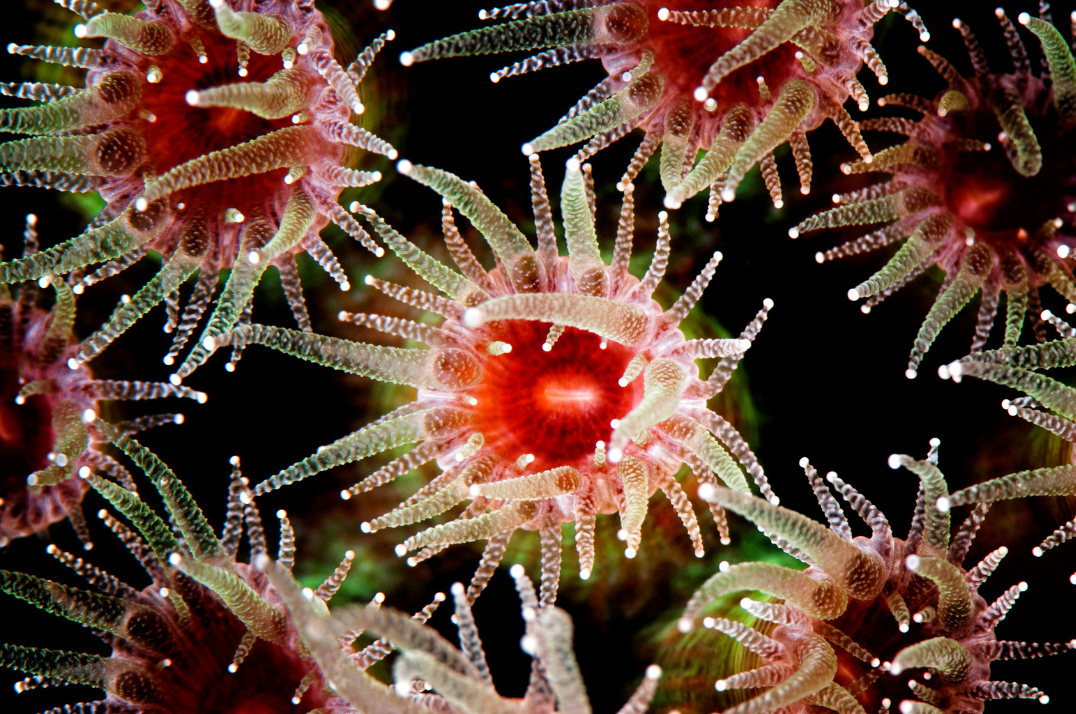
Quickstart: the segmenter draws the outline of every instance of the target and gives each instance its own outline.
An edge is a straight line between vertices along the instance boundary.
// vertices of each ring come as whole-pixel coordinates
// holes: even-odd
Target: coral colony
[[[921,45],[919,51],[947,84],[933,100],[905,93],[881,98],[880,105],[909,108],[923,116],[918,122],[892,116],[860,122],[861,128],[906,135],[907,141],[877,153],[873,161],[842,165],[844,173],[882,172],[893,175],[889,180],[849,194],[834,194],[837,207],[811,217],[789,231],[792,237],[824,228],[887,223],[885,227],[815,256],[821,262],[873,250],[904,240],[899,250],[879,272],[847,292],[851,300],[865,299],[864,313],[935,264],[946,272],[946,281],[917,334],[905,374],[914,379],[923,356],[944,326],[981,290],[982,298],[971,352],[981,351],[990,336],[1002,291],[1006,297],[1004,346],[1016,345],[1028,310],[1039,341],[1046,339],[1040,320],[1039,288],[1048,284],[1071,302],[1076,302],[1076,285],[1069,256],[1076,241],[1076,186],[1069,180],[1076,142],[1076,64],[1062,36],[1051,23],[1022,13],[1017,19],[1040,41],[1049,72],[1033,73],[1022,39],[1001,7],[995,11],[1009,46],[1013,70],[1002,74],[993,69],[969,27],[958,19],[953,21],[968,50],[975,76],[965,77],[944,58]]]
[[[89,361],[161,300],[168,304],[166,331],[176,335],[164,363],[171,364],[196,328],[213,295],[220,271],[237,266],[210,322],[229,326],[249,319],[247,311],[254,286],[270,262],[277,267],[299,328],[309,329],[309,319],[298,281],[295,254],[305,250],[347,290],[343,271],[317,232],[331,220],[377,254],[383,253],[336,200],[342,188],[377,182],[381,174],[350,169],[343,164],[349,146],[395,157],[393,147],[350,121],[364,109],[355,89],[390,32],[379,38],[345,70],[335,61],[329,28],[310,0],[259,2],[258,12],[237,11],[225,0],[159,1],[133,16],[112,13],[87,0],[56,0],[86,20],[73,28],[77,38],[108,37],[102,49],[9,44],[8,52],[47,62],[88,69],[85,88],[31,82],[3,85],[4,93],[45,104],[0,112],[0,131],[34,136],[0,145],[4,184],[83,192],[95,189],[108,204],[82,235],[26,258],[0,265],[0,281],[7,283],[75,273],[75,293],[131,265],[153,250],[164,258],[157,276],[114,312],[109,322],[83,343],[76,360]],[[180,317],[179,286],[197,271],[198,279],[191,299]],[[86,269],[98,262],[106,265],[87,275]],[[188,362],[197,363],[198,347]]]
[[[53,708],[53,714],[464,712],[590,714],[592,707],[573,648],[573,619],[558,607],[564,523],[572,522],[581,579],[595,576],[597,515],[617,513],[626,558],[648,558],[643,528],[654,492],[662,490],[699,558],[708,534],[680,472],[692,471],[724,547],[746,531],[726,511],[744,519],[807,569],[732,554],[673,617],[681,634],[702,624],[701,671],[721,671],[725,635],[759,660],[705,684],[744,695],[726,713],[975,714],[994,698],[1048,701],[1049,681],[1028,685],[994,678],[994,662],[1067,653],[1076,643],[999,640],[995,633],[1029,582],[1018,582],[990,603],[978,592],[1009,551],[1001,546],[966,570],[963,564],[995,500],[1076,494],[1076,466],[1036,466],[951,492],[937,464],[938,440],[924,461],[893,454],[888,465],[918,476],[919,490],[906,538],[859,490],[801,460],[826,524],[783,506],[746,439],[707,403],[723,389],[770,315],[770,299],[736,338],[690,340],[682,328],[723,260],[716,251],[667,310],[654,299],[674,249],[669,214],[656,212],[657,246],[641,278],[629,272],[636,220],[636,188],[653,153],[669,210],[709,187],[711,222],[756,164],[776,208],[784,207],[775,151],[788,143],[804,195],[816,180],[806,134],[830,118],[860,159],[841,166],[845,174],[885,173],[890,178],[833,198],[836,205],[791,227],[792,237],[826,228],[886,225],[816,256],[819,263],[901,243],[883,269],[848,293],[867,310],[935,265],[947,278],[914,343],[906,374],[913,378],[942,327],[982,292],[971,354],[939,368],[942,378],[975,377],[1023,391],[1004,408],[1076,445],[1076,389],[1037,370],[1076,366],[1076,330],[1041,305],[1039,290],[1048,284],[1074,305],[1076,62],[1043,1],[1036,16],[995,11],[1013,64],[1003,73],[961,19],[951,21],[970,55],[971,74],[924,46],[919,51],[946,84],[933,99],[902,92],[877,103],[917,114],[853,120],[843,105],[870,106],[857,72],[866,67],[884,86],[890,77],[872,42],[878,21],[897,12],[929,40],[924,20],[901,0],[681,0],[672,7],[643,0],[541,0],[481,12],[493,25],[431,42],[401,55],[403,65],[456,56],[538,51],[491,75],[494,80],[594,58],[609,74],[552,129],[525,143],[537,247],[479,188],[450,172],[400,160],[397,173],[439,194],[446,265],[360,202],[340,205],[341,191],[380,181],[381,172],[353,169],[360,149],[397,159],[395,148],[355,122],[364,109],[357,88],[393,30],[384,32],[346,66],[335,56],[330,25],[311,0],[153,0],[132,16],[108,11],[87,0],[55,0],[81,18],[72,31],[98,47],[8,45],[10,54],[86,70],[85,88],[39,82],[0,83],[0,93],[35,104],[0,110],[0,131],[29,136],[0,144],[0,185],[97,193],[106,205],[81,235],[39,251],[36,216],[28,215],[20,257],[0,264],[0,563],[66,517],[86,550],[93,546],[84,501],[137,559],[151,581],[142,590],[50,542],[45,551],[87,581],[92,591],[0,568],[0,591],[97,633],[111,653],[91,654],[0,643],[0,665],[25,674],[15,691],[78,683],[104,691],[103,699]],[[220,349],[232,348],[231,363],[253,343],[342,372],[415,389],[414,399],[252,487],[233,457],[224,525],[219,537],[176,473],[131,436],[153,426],[184,421],[178,413],[111,422],[109,401],[208,396],[180,384]],[[424,524],[395,548],[414,567],[454,544],[487,541],[471,583],[451,586],[458,648],[427,623],[446,595],[418,593],[427,605],[411,617],[372,601],[327,609],[357,557],[352,550],[319,587],[302,587],[292,576],[299,537],[282,509],[276,561],[271,560],[256,499],[315,474],[385,453],[389,460],[340,495],[350,500],[430,463],[440,471],[394,509],[358,526],[363,533]],[[440,294],[367,276],[364,285],[424,313],[426,321],[341,311],[339,321],[425,346],[398,347],[314,334],[295,260],[304,251],[348,291],[347,273],[318,235],[331,221],[380,259],[379,241]],[[518,530],[537,531],[541,576],[536,588],[520,562],[510,566],[524,621],[520,646],[532,659],[529,685],[520,699],[496,688],[472,607],[495,576]],[[174,366],[212,303],[211,316],[167,383],[94,379],[87,363],[161,301],[174,339],[163,361]],[[161,258],[161,271],[80,342],[75,296],[152,254]],[[617,186],[623,196],[615,238],[599,242],[603,214],[588,158],[638,127],[643,141]],[[252,294],[269,264],[275,266],[299,330],[251,323]],[[565,166],[557,224],[538,153],[583,143]],[[644,714],[660,690],[661,668],[650,665],[620,713]],[[483,266],[456,226],[459,213],[492,249],[494,267]],[[1035,557],[1076,536],[1072,520],[1032,549]],[[755,624],[713,616],[734,594]],[[1006,313],[1001,347],[985,350],[1003,293]],[[904,141],[872,153],[860,132],[901,135]],[[871,529],[856,537],[837,496]],[[143,500],[131,464],[152,483],[152,499]],[[180,286],[197,273],[190,299],[180,312]],[[661,713],[679,711],[672,692],[661,691]],[[1019,345],[1025,321],[1043,345]],[[952,510],[971,509],[953,536]],[[1046,343],[1045,322],[1061,335]]]
[[[927,40],[927,32],[916,13],[897,0],[795,0],[752,2],[744,6],[690,0],[668,6],[647,0],[627,2],[529,2],[481,13],[481,19],[510,21],[446,38],[401,54],[403,65],[449,57],[529,50],[544,50],[492,74],[491,81],[587,59],[600,59],[609,76],[582,98],[554,128],[522,145],[525,154],[588,141],[576,156],[582,161],[638,127],[646,134],[620,185],[628,185],[660,144],[661,177],[667,208],[679,208],[683,201],[710,187],[709,220],[714,220],[721,201],[731,201],[746,172],[759,163],[775,207],[784,206],[773,149],[788,142],[793,152],[803,194],[810,193],[813,166],[806,133],[830,118],[865,162],[873,160],[856,124],[842,105],[851,96],[862,111],[868,107],[867,92],[854,75],[865,63],[884,85],[888,75],[884,64],[870,43],[874,24],[891,11],[903,12]]]
[[[378,315],[341,313],[340,319],[427,344],[430,349],[386,347],[258,325],[239,328],[217,341],[238,348],[258,343],[335,369],[418,388],[417,399],[257,485],[258,496],[328,469],[410,443],[418,445],[341,494],[345,499],[385,484],[422,463],[437,460],[443,472],[391,512],[361,526],[364,533],[421,522],[470,500],[461,517],[418,533],[396,548],[399,555],[418,550],[411,565],[452,544],[489,539],[478,577],[487,580],[515,529],[538,530],[542,541],[542,603],[554,602],[561,565],[561,523],[574,520],[581,578],[588,578],[594,566],[595,514],[619,513],[628,558],[638,554],[649,497],[660,487],[680,517],[700,558],[704,551],[697,515],[674,474],[688,462],[704,480],[751,491],[737,457],[766,497],[777,502],[751,449],[729,423],[706,407],[706,401],[720,391],[766,319],[770,301],[737,339],[687,340],[677,328],[701,296],[722,257],[717,252],[680,299],[665,311],[651,298],[669,261],[670,237],[665,213],[661,214],[653,262],[641,280],[628,273],[634,223],[632,188],[627,187],[611,264],[602,262],[584,170],[574,158],[568,164],[560,198],[568,256],[560,258],[540,162],[531,156],[531,182],[538,250],[480,190],[448,172],[402,162],[400,172],[442,194],[445,241],[460,273],[433,259],[369,210],[357,207],[382,239],[403,261],[447,298],[367,277],[366,283],[403,302],[444,317],[439,327]],[[453,206],[469,219],[490,245],[501,266],[489,272],[479,264],[455,228]],[[696,359],[721,359],[707,380],[700,379]],[[715,508],[726,541],[725,515]]]
[[[106,380],[95,380],[86,366],[74,360],[79,348],[72,336],[76,310],[75,297],[69,285],[58,280],[50,282],[55,292],[55,305],[48,312],[39,307],[41,289],[35,283],[25,283],[13,292],[7,285],[0,285],[0,442],[3,448],[0,463],[0,545],[6,545],[10,539],[44,532],[50,524],[68,517],[86,549],[93,547],[80,505],[89,485],[75,475],[83,471],[100,470],[135,491],[134,482],[124,466],[99,448],[105,441],[94,423],[102,401],[184,397],[206,402],[206,394],[165,383]],[[132,420],[115,425],[124,434],[134,434],[157,425],[183,422],[183,414],[159,414]],[[31,258],[37,251],[37,216],[28,215],[24,237],[24,257]]]

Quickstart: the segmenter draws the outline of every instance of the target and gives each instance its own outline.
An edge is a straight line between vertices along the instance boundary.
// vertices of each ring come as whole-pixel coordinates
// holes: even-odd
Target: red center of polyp
[[[19,379],[19,356],[3,349],[0,353],[0,498],[8,499],[25,492],[27,475],[48,466],[46,455],[51,449],[54,437],[52,426],[51,399],[47,394],[28,397],[23,405],[16,405],[15,399],[22,386]],[[3,305],[0,310],[7,312]]]
[[[243,82],[264,82],[284,67],[280,55],[264,56],[250,51],[247,77],[239,77],[235,40],[200,29],[196,32],[204,44],[208,62],[201,64],[187,37],[177,40],[171,52],[166,55],[146,58],[139,68],[145,72],[151,65],[161,69],[161,81],[157,83],[143,82],[141,108],[153,115],[153,121],[141,120],[136,126],[146,140],[149,160],[158,175],[197,157],[246,142],[292,124],[290,117],[267,121],[248,111],[225,107],[193,107],[186,100],[187,92]],[[283,181],[287,168],[234,180],[220,181],[178,192],[172,196],[172,208],[183,202],[189,208],[197,205],[207,217],[220,217],[227,208],[235,208],[246,215],[286,187]]]
[[[975,230],[977,239],[1010,240],[1019,235],[1035,235],[1046,221],[1072,214],[1066,207],[1065,193],[1073,190],[1063,168],[1073,166],[1073,149],[1071,136],[1059,135],[1056,126],[1032,121],[1043,157],[1041,170],[1034,176],[1023,176],[1014,169],[999,141],[1000,128],[994,116],[985,112],[965,119],[966,124],[958,135],[977,139],[992,145],[989,152],[958,152],[951,149],[945,150],[943,170],[938,177],[940,185],[936,188],[945,198],[946,205],[964,225]]]
[[[568,327],[549,353],[542,350],[550,324],[525,321],[504,321],[494,338],[512,345],[511,353],[488,357],[483,364],[483,381],[468,393],[477,399],[475,428],[483,434],[487,443],[501,458],[512,461],[526,454],[534,455],[535,460],[528,470],[533,472],[569,465],[579,467],[593,458],[596,442],[610,440],[612,420],[623,418],[642,398],[642,377],[623,388],[618,383],[635,352],[610,340],[604,350],[597,335]]]
[[[649,19],[649,34],[642,46],[654,52],[656,69],[665,77],[665,96],[669,102],[691,99],[694,89],[701,85],[703,78],[716,60],[751,35],[752,30],[724,27],[695,27],[658,19],[658,11],[663,8],[687,12],[704,11],[734,7],[756,7],[775,8],[779,3],[775,0],[678,0],[674,2],[649,0],[643,3]],[[739,103],[755,106],[759,101],[757,77],[762,76],[771,90],[776,93],[789,77],[800,71],[794,48],[785,43],[758,60],[733,72],[721,81],[709,95],[718,103],[715,112],[718,117]]]

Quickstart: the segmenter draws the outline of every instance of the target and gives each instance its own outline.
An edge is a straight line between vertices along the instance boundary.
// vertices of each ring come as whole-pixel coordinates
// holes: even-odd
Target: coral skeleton
[[[685,339],[678,327],[702,294],[722,255],[716,252],[694,282],[667,311],[651,298],[668,264],[670,240],[667,216],[662,211],[654,257],[642,281],[628,273],[634,226],[632,187],[627,188],[611,265],[601,259],[584,168],[569,160],[560,198],[569,256],[560,258],[542,172],[537,156],[531,157],[531,172],[538,250],[479,189],[450,173],[401,161],[400,172],[438,192],[444,199],[443,226],[448,249],[461,272],[446,267],[399,234],[372,211],[359,208],[383,240],[410,268],[444,293],[445,297],[367,277],[365,283],[401,301],[444,317],[439,327],[377,315],[340,314],[341,319],[429,345],[429,349],[387,347],[259,325],[238,328],[223,336],[216,346],[260,344],[334,369],[417,388],[415,400],[256,485],[259,496],[326,470],[408,444],[419,444],[341,494],[346,499],[390,482],[425,462],[437,461],[443,472],[389,513],[362,525],[365,532],[419,523],[469,501],[460,516],[407,538],[396,550],[414,565],[452,544],[489,539],[473,588],[476,597],[497,565],[514,530],[538,530],[542,544],[542,603],[555,601],[561,566],[561,523],[574,520],[581,578],[588,578],[594,566],[595,514],[619,513],[627,558],[638,553],[650,495],[661,488],[684,524],[698,557],[704,555],[699,519],[675,475],[686,462],[703,482],[722,482],[745,493],[750,489],[739,459],[765,497],[777,502],[753,453],[732,425],[705,405],[724,386],[772,307],[770,300],[737,339]],[[487,273],[464,243],[454,223],[454,208],[467,217],[491,245],[500,265]],[[707,380],[700,379],[697,359],[721,359]],[[713,508],[723,540],[729,542],[724,512]]]
[[[922,46],[918,50],[947,84],[933,100],[905,93],[881,98],[880,105],[908,108],[923,115],[919,121],[890,117],[861,121],[860,128],[906,135],[906,141],[875,154],[874,161],[842,165],[845,174],[888,172],[889,180],[852,193],[833,195],[837,207],[809,217],[789,232],[792,237],[826,228],[873,225],[879,229],[815,256],[818,263],[880,249],[904,240],[899,249],[882,269],[847,293],[851,300],[867,299],[862,308],[864,313],[935,265],[946,273],[943,285],[916,337],[905,374],[914,379],[921,361],[943,327],[980,291],[982,295],[971,352],[982,350],[989,338],[1003,291],[1006,297],[1004,346],[1016,345],[1028,312],[1038,341],[1044,340],[1039,289],[1048,284],[1071,302],[1076,301],[1071,255],[1076,239],[1076,191],[1071,182],[1076,119],[1076,63],[1062,36],[1050,22],[1021,13],[1017,19],[1040,41],[1049,74],[1035,75],[1019,34],[1002,8],[996,12],[1008,43],[1014,68],[1009,74],[992,72],[984,53],[967,24],[954,19],[970,56],[975,76],[965,77],[943,57]]]
[[[364,110],[356,89],[377,52],[394,33],[380,35],[346,70],[334,58],[329,26],[310,0],[273,0],[257,3],[258,12],[234,10],[235,0],[159,0],[133,16],[112,13],[89,1],[56,0],[85,20],[74,28],[77,38],[107,38],[101,49],[10,44],[9,53],[87,70],[85,88],[29,83],[0,85],[3,94],[42,102],[36,106],[0,110],[0,131],[30,136],[0,145],[0,184],[80,192],[97,191],[107,204],[81,235],[22,259],[0,264],[0,282],[9,283],[72,273],[75,293],[134,264],[151,251],[162,256],[162,269],[83,344],[76,358],[80,363],[92,359],[157,303],[167,302],[166,332],[176,333],[164,363],[173,364],[211,303],[221,269],[233,269],[204,334],[184,364],[183,373],[193,371],[204,357],[202,341],[237,323],[248,322],[251,293],[268,265],[276,266],[298,325],[310,329],[294,257],[305,250],[347,290],[344,272],[317,233],[331,221],[378,255],[384,252],[337,201],[341,190],[378,181],[381,174],[347,168],[350,146],[394,157],[394,148],[350,120]],[[180,286],[197,272],[191,300],[179,314]]]
[[[94,590],[84,590],[19,572],[0,571],[0,590],[48,612],[75,621],[97,633],[112,650],[110,657],[0,643],[0,664],[31,675],[15,686],[18,692],[59,684],[84,684],[104,690],[103,700],[69,705],[63,711],[103,714],[152,712],[182,714],[205,711],[319,712],[326,714],[354,714],[344,700],[327,689],[327,681],[306,649],[293,620],[264,573],[236,558],[246,528],[252,561],[264,556],[267,548],[264,528],[246,479],[240,473],[238,456],[233,458],[226,521],[218,538],[184,485],[155,455],[108,423],[96,421],[99,430],[146,473],[164,502],[169,520],[162,518],[133,492],[89,472],[82,477],[123,516],[122,521],[105,508],[97,513],[148,573],[152,583],[140,590],[52,544],[47,552],[89,582]],[[277,512],[282,524],[277,568],[289,571],[295,557],[295,535],[285,512]],[[312,597],[323,608],[345,579],[355,554],[351,552]],[[383,657],[388,651],[379,644],[355,655],[365,667]],[[421,622],[432,612],[432,606],[422,613]]]
[[[333,682],[337,691],[358,711],[374,711],[384,714],[421,714],[432,711],[471,714],[529,714],[533,712],[588,714],[592,709],[573,650],[573,624],[570,615],[555,606],[540,604],[536,589],[519,564],[510,568],[520,599],[526,630],[520,647],[533,658],[530,683],[522,700],[502,697],[496,690],[466,590],[460,582],[451,587],[460,644],[458,649],[428,625],[416,624],[404,614],[388,608],[372,609],[360,606],[340,607],[328,613],[309,588],[301,590],[287,570],[263,558],[271,582],[281,594],[315,659]],[[391,688],[370,677],[340,650],[339,638],[357,630],[380,634],[399,653],[393,668],[395,684]],[[645,714],[657,688],[662,668],[650,664],[642,681],[618,714]]]
[[[724,565],[692,597],[679,624],[681,632],[690,631],[707,606],[717,598],[738,591],[756,591],[781,600],[775,603],[744,598],[740,605],[764,624],[777,626],[767,633],[724,618],[705,617],[703,626],[733,638],[760,658],[763,666],[716,681],[716,689],[764,688],[763,692],[729,709],[725,713],[806,712],[814,705],[846,713],[889,712],[895,703],[902,714],[922,714],[982,712],[985,700],[1023,698],[1048,703],[1049,697],[1038,687],[990,679],[990,664],[997,660],[1035,658],[1076,649],[1076,639],[1065,643],[1033,643],[997,640],[994,632],[1028,584],[1013,585],[990,605],[978,591],[1008,551],[1003,546],[967,571],[961,565],[987,512],[987,503],[975,507],[952,538],[949,511],[935,505],[949,494],[944,477],[937,466],[938,440],[932,440],[928,459],[920,461],[905,455],[891,455],[888,464],[895,469],[904,468],[919,477],[920,489],[908,538],[896,538],[887,519],[868,499],[832,472],[823,480],[805,457],[800,461],[827,520],[826,526],[798,513],[726,488],[702,485],[699,495],[744,517],[792,557],[809,566],[801,571],[764,561]],[[870,528],[871,537],[856,536],[826,480]]]
[[[600,59],[609,76],[588,93],[551,129],[523,145],[524,154],[587,142],[576,156],[581,162],[638,127],[646,133],[619,186],[628,186],[660,144],[660,173],[667,207],[673,209],[704,189],[710,188],[708,220],[715,220],[720,203],[731,201],[747,172],[758,163],[775,207],[784,204],[773,150],[786,142],[791,146],[803,194],[810,191],[813,162],[805,133],[831,119],[865,163],[873,158],[844,104],[851,96],[861,110],[867,109],[867,91],[854,76],[865,63],[884,85],[888,80],[885,66],[870,43],[874,25],[892,10],[906,15],[926,40],[927,32],[917,14],[898,0],[770,0],[741,5],[684,0],[671,7],[649,0],[626,2],[526,2],[482,12],[480,18],[507,22],[437,40],[400,55],[403,65],[443,58],[527,50],[542,51],[490,75],[493,80],[589,59]]]
[[[180,397],[206,402],[205,393],[166,383],[94,379],[88,368],[74,359],[79,347],[73,336],[77,301],[69,285],[61,280],[44,280],[44,286],[29,282],[15,288],[0,284],[0,548],[12,539],[45,532],[50,524],[68,518],[86,549],[93,547],[80,504],[89,486],[75,475],[84,470],[99,472],[133,490],[135,482],[124,466],[100,448],[107,443],[94,420],[108,401]],[[141,417],[115,425],[120,432],[130,435],[159,425],[183,422],[183,414],[167,413]],[[24,233],[24,257],[29,258],[37,253],[37,216],[29,214]],[[42,288],[51,284],[56,296],[54,306],[47,312],[39,306]]]

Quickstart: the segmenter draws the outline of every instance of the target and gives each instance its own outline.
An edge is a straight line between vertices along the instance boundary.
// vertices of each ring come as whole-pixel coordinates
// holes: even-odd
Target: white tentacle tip
[[[655,681],[661,678],[662,672],[662,668],[655,664],[651,664],[653,665],[648,666],[645,673],[646,678]]]
[[[900,455],[896,454],[891,454],[888,458],[887,462],[889,467],[894,470],[899,468],[902,464],[902,459]]]
[[[951,507],[951,500],[947,497],[941,497],[937,500],[936,507],[939,512],[946,513],[950,511]]]
[[[715,683],[715,690],[719,692],[726,691],[728,686],[726,680],[717,680]]]
[[[1028,25],[1029,21],[1030,21],[1030,17],[1029,13],[1025,12],[1021,12],[1018,16],[1018,22],[1022,25]]]
[[[407,177],[411,172],[414,166],[408,159],[402,159],[397,162],[396,167],[398,173]]]
[[[399,57],[399,61],[402,66],[409,67],[414,63],[414,57],[412,52],[405,51],[400,53]]]
[[[517,563],[510,567],[509,574],[514,579],[519,579],[523,577],[525,573],[525,569],[521,564]]]
[[[524,155],[529,156],[535,153],[535,150],[532,143],[528,142],[521,145],[521,150]]]
[[[677,626],[678,631],[682,633],[686,633],[690,632],[693,628],[694,624],[692,618],[683,617],[678,621]]]
[[[921,561],[920,557],[917,555],[908,555],[905,560],[905,565],[907,569],[913,572],[917,572],[918,568],[920,567]]]
[[[403,557],[407,552],[407,547],[403,544],[399,544],[395,546],[394,551],[398,557]]]
[[[187,91],[184,96],[186,103],[190,106],[199,106],[200,100],[200,95],[198,91],[193,89]]]
[[[591,570],[587,569],[582,569],[579,573],[579,578],[582,580],[588,580],[591,574]]]
[[[464,311],[462,322],[465,326],[472,329],[478,328],[485,323],[485,317],[481,309],[477,308],[470,308]]]
[[[700,499],[707,502],[715,502],[717,492],[716,488],[713,484],[707,483],[703,483],[698,487],[697,494]]]
[[[567,160],[565,165],[568,172],[572,173],[576,173],[581,171],[581,164],[578,158],[573,156]],[[524,152],[526,153],[531,154],[528,152]]]
[[[772,299],[766,298],[763,302],[765,309],[769,310],[773,308],[775,303]]]
[[[854,302],[859,300],[861,296],[860,292],[855,288],[853,288],[848,291],[847,296],[849,300]]]

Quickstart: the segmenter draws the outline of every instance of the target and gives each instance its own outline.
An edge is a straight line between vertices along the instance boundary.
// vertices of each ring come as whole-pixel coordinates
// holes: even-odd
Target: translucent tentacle
[[[945,632],[956,632],[965,627],[971,620],[974,610],[971,591],[962,573],[958,567],[941,558],[923,557],[912,555],[907,558],[905,563],[909,570],[934,582],[939,588],[939,599],[937,609],[939,623]]]
[[[872,551],[862,549],[843,539],[828,528],[795,512],[743,493],[725,488],[715,487],[703,494],[704,500],[714,501],[750,520],[763,530],[783,538],[807,555],[853,597],[860,599],[870,599],[878,595],[885,581],[885,572],[880,557]]]
[[[985,243],[977,243],[965,253],[958,272],[950,286],[941,293],[933,304],[920,329],[911,352],[906,373],[907,377],[914,377],[925,352],[930,348],[939,332],[971,299],[978,290],[994,267],[994,251]]]
[[[318,452],[299,462],[257,485],[254,493],[259,496],[339,465],[352,462],[406,444],[422,441],[442,429],[449,430],[460,422],[454,410],[426,410],[369,425],[323,448]]]
[[[135,203],[135,208],[142,211],[147,204],[181,190],[214,182],[240,178],[281,169],[307,165],[316,140],[315,130],[309,126],[302,125],[283,128],[238,145],[205,154],[173,168],[148,185],[144,193]]]
[[[174,39],[169,29],[164,23],[156,21],[147,21],[126,15],[106,11],[89,18],[85,24],[75,25],[75,35],[80,38],[91,37],[103,37],[112,39],[141,54],[152,56],[167,54],[173,47]]]
[[[373,345],[303,332],[296,330],[258,325],[248,325],[224,334],[213,347],[219,348],[226,345],[243,346],[258,344],[317,364],[353,374],[370,377],[379,381],[436,389],[453,391],[473,386],[481,379],[480,365],[472,355],[459,349],[448,348],[444,349],[398,348]]]
[[[91,176],[124,176],[130,174],[143,160],[145,153],[145,140],[137,133],[128,129],[117,129],[95,134],[76,136],[53,136],[37,137],[0,144],[0,171],[42,171]]]
[[[727,571],[715,573],[692,596],[680,621],[680,631],[687,631],[704,608],[716,599],[729,593],[744,590],[757,590],[783,599],[795,605],[814,617],[827,620],[837,617],[847,608],[848,596],[838,584],[829,580],[816,580],[802,573],[775,564],[750,562],[731,565]]]
[[[897,674],[908,668],[930,667],[936,670],[945,682],[958,683],[966,680],[973,664],[971,655],[963,645],[955,640],[943,637],[938,637],[906,647],[892,661],[891,674]]]
[[[741,470],[717,440],[711,435],[709,431],[696,421],[682,414],[674,414],[659,426],[663,433],[676,442],[683,445],[689,452],[693,454],[711,471],[730,487],[745,493],[750,493],[750,488]]]
[[[780,144],[787,140],[813,108],[815,101],[815,92],[810,85],[801,80],[789,80],[781,89],[770,111],[755,130],[746,139],[731,162],[721,198],[726,202],[734,201],[736,189],[749,169]]]
[[[106,123],[119,118],[131,111],[138,103],[141,97],[141,84],[138,78],[126,71],[116,71],[108,74],[97,83],[86,90],[41,106],[0,110],[0,132],[41,135],[73,130]],[[68,48],[44,48],[46,49],[67,50],[78,55],[100,51]],[[18,54],[32,54],[19,48]]]
[[[531,17],[504,24],[455,35],[424,45],[401,55],[401,61],[405,66],[413,63],[449,57],[480,55],[510,51],[611,43],[629,43],[640,39],[646,31],[648,23],[643,9],[627,3],[615,3],[609,6],[571,10],[538,17]]]
[[[287,46],[291,38],[291,26],[282,19],[253,12],[236,12],[223,0],[210,0],[218,27],[224,36],[241,41],[257,53],[265,55],[278,54]]]
[[[453,174],[436,169],[409,164],[400,172],[433,189],[454,206],[481,232],[497,256],[506,267],[509,279],[516,292],[538,292],[541,286],[539,270],[534,251],[518,228],[480,191]]]
[[[568,160],[561,195],[561,209],[564,220],[564,232],[569,258],[569,265],[579,294],[606,298],[609,293],[609,277],[599,251],[593,213],[587,200],[583,175],[578,161]]]
[[[281,642],[286,636],[286,626],[284,614],[275,607],[265,601],[242,579],[231,570],[183,557],[178,553],[173,553],[169,558],[169,563],[185,574],[212,590],[252,633],[261,638],[271,642]]]
[[[575,492],[582,482],[580,473],[570,465],[533,474],[485,483],[475,483],[470,490],[472,496],[480,495],[490,499],[519,500],[533,501],[556,497]]]
[[[945,239],[949,234],[954,219],[951,213],[937,213],[929,216],[922,221],[912,234],[885,266],[866,281],[862,282],[849,292],[849,299],[858,299],[871,296],[881,292],[912,272],[917,267],[924,262]]]
[[[624,89],[565,122],[556,126],[523,145],[523,152],[528,154],[566,146],[582,141],[601,133],[630,123],[637,117],[653,108],[661,98],[665,80],[660,74],[648,73],[629,83]]]
[[[672,416],[678,406],[687,378],[686,371],[676,362],[667,358],[659,358],[649,363],[644,372],[644,394],[642,399],[628,414],[621,418],[610,439],[607,459],[614,464],[620,462],[628,442],[648,429]]]
[[[489,321],[504,319],[522,319],[546,321],[592,332],[600,336],[628,346],[633,346],[644,343],[652,329],[650,317],[640,308],[609,299],[568,293],[510,295],[489,300],[474,308],[468,309],[464,314],[464,324],[474,329]]]
[[[409,538],[396,548],[398,554],[403,554],[416,549],[430,546],[463,543],[483,539],[512,531],[528,521],[536,515],[538,506],[533,500],[506,504],[497,510],[468,519],[452,521],[448,523],[435,526]]]
[[[231,107],[244,110],[266,119],[280,119],[296,114],[309,106],[314,88],[298,67],[280,71],[265,82],[244,82],[188,91],[185,98],[189,105],[199,107]]]
[[[1050,77],[1053,83],[1053,102],[1060,115],[1068,122],[1076,118],[1076,63],[1073,56],[1061,35],[1052,24],[1041,19],[1020,15],[1020,22],[1039,37],[1049,67]]]

